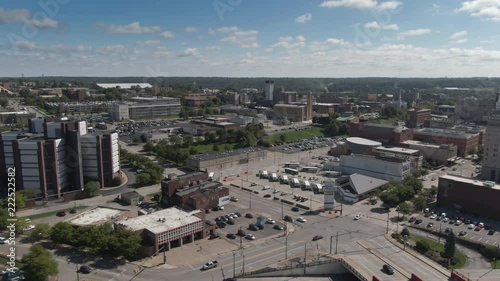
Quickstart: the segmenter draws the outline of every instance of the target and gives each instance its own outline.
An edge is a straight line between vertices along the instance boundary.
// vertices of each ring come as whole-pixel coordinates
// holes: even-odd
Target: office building
[[[174,116],[177,117],[180,113],[181,104],[179,99],[175,98],[131,98],[135,99],[135,103],[114,103],[111,110],[111,115],[112,119],[117,121],[126,120],[155,119],[165,118]]]
[[[422,127],[426,121],[431,119],[431,110],[429,109],[410,109],[408,112],[408,118],[407,125],[409,128],[413,128]]]
[[[339,170],[344,174],[350,175],[353,174],[359,174],[384,180],[389,181],[400,182],[408,175],[412,172],[411,168],[412,164],[410,159],[392,158],[376,156],[360,155],[350,154],[352,155],[340,155],[340,163]]]
[[[266,80],[265,83],[265,100],[268,101],[273,101],[274,83],[274,81],[270,80]]]
[[[480,135],[479,133],[467,133],[463,131],[452,130],[442,129],[425,128],[414,130],[413,135],[413,140],[416,140],[429,143],[440,144],[453,144],[457,146],[457,152],[458,156],[463,157],[467,156],[469,152],[473,150],[477,150],[479,145]]]
[[[352,204],[364,199],[371,193],[379,189],[383,186],[388,183],[388,181],[355,173],[351,175],[343,176],[330,183],[336,185],[336,194],[341,200],[343,202]],[[325,184],[324,190],[327,184],[326,182]]]
[[[38,118],[30,120],[30,131],[16,131],[4,132],[0,134],[0,171],[1,181],[6,187],[8,168],[16,168],[16,186],[17,190],[31,189],[40,197],[46,199],[54,197],[60,198],[64,192],[83,190],[85,181],[94,180],[99,182],[101,186],[112,186],[114,177],[120,175],[120,169],[118,139],[117,133],[106,133],[96,134],[87,132],[87,126],[85,121],[75,122],[68,122],[63,120],[45,119]]]
[[[205,154],[193,155],[188,158],[186,164],[187,167],[195,171],[204,171],[213,172],[222,171],[222,169],[238,165],[246,164],[251,161],[259,161],[264,159],[267,155],[267,151],[259,148],[254,148],[250,147],[248,148],[244,148],[231,151],[209,153]]]
[[[500,201],[500,186],[491,181],[482,181],[450,175],[446,175],[439,177],[438,187],[437,202],[439,206],[448,207],[470,213],[495,219],[500,219],[500,204],[497,203]]]
[[[379,142],[374,141],[367,139],[356,137],[350,137],[346,139],[346,143],[348,144],[348,148],[349,150],[347,154],[353,153],[356,154],[364,154],[369,153],[373,151],[373,148],[383,145]]]
[[[467,97],[460,100],[455,108],[455,112],[461,119],[478,123],[484,123],[484,118],[488,116],[493,109],[494,111],[496,100],[481,100],[475,97]]]
[[[0,123],[7,124],[20,124],[25,125],[23,124],[28,124],[28,120],[36,117],[36,115],[37,114],[26,111],[21,111],[17,112],[1,112],[0,115]]]
[[[482,167],[481,176],[483,179],[492,181],[496,182],[500,182],[500,94],[497,103],[497,109],[491,113],[488,119],[484,141],[483,163]]]
[[[449,160],[457,156],[457,146],[453,144],[439,144],[427,143],[419,141],[412,140],[408,140],[399,144],[403,146],[412,149],[420,151],[423,158],[428,162],[433,162],[437,164],[447,164]]]

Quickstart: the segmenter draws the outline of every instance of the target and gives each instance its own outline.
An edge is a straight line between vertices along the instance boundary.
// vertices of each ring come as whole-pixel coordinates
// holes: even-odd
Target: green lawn
[[[444,244],[439,244],[439,243],[435,241],[421,236],[411,234],[411,239],[415,241],[415,242],[419,241],[423,241],[427,242],[431,249],[436,251],[443,252],[444,250],[444,245],[445,239],[441,239],[443,243]],[[459,259],[458,260],[457,264],[449,266],[450,269],[456,269],[461,268],[465,266],[467,262],[467,256],[457,249],[455,253],[455,257]]]
[[[493,269],[500,269],[500,261],[496,261],[498,262],[492,262],[491,265]]]
[[[317,127],[313,127],[300,131],[292,131],[290,132],[278,133],[266,136],[265,139],[266,140],[272,143],[280,142],[280,135],[284,135],[286,136],[286,140],[284,141],[293,141],[303,139],[310,139],[316,137],[322,137],[324,136],[323,132],[323,128]]]
[[[56,216],[56,214],[60,211],[64,211],[68,214],[71,209],[73,209],[73,207],[65,209],[63,209],[42,213],[30,216],[25,217],[21,217],[21,219],[26,218],[30,218],[28,219],[34,220],[47,217]],[[87,208],[87,206],[77,206],[76,209],[79,210]]]

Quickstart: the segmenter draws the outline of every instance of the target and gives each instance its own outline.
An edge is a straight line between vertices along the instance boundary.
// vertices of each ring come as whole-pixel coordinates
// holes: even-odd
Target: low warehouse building
[[[204,230],[203,213],[198,210],[187,212],[177,208],[169,208],[160,211],[145,215],[116,222],[114,227],[123,227],[140,233],[146,246],[142,250],[142,254],[146,256],[150,256],[162,250],[170,250],[172,247],[181,246],[185,243],[189,243],[195,240],[204,238]]]
[[[121,209],[105,207],[96,207],[86,211],[79,214],[65,221],[76,227],[85,226],[94,226],[103,224],[108,223],[112,223],[133,216],[130,210]]]

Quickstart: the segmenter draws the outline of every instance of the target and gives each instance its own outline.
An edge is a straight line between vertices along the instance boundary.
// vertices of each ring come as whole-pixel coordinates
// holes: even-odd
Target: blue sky
[[[65,76],[217,76],[240,77],[364,77],[368,76],[413,77],[433,77],[500,76],[500,1],[484,0],[455,1],[451,0],[418,0],[396,1],[366,0],[335,0],[317,1],[295,0],[258,0],[122,1],[67,0],[16,1],[2,0],[0,7],[0,75],[13,77],[46,75]]]

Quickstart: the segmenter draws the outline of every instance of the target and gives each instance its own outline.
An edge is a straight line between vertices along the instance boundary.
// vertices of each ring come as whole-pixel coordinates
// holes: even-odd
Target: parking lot
[[[499,228],[500,223],[497,221],[486,219],[477,216],[455,212],[440,208],[441,209],[430,210],[429,214],[422,213],[414,218],[422,220],[422,221],[419,225],[437,232],[447,232],[451,229],[458,236],[477,242],[489,245],[500,246],[500,235],[496,232]],[[447,214],[447,218],[439,218],[441,213]],[[430,212],[434,211],[436,214],[435,219]],[[489,235],[489,230],[493,230],[495,232]],[[477,227],[481,223],[486,227]],[[462,222],[455,224],[457,219]],[[432,226],[428,225],[432,222]],[[447,211],[452,213],[446,213],[447,212]]]
[[[304,151],[309,151],[315,149],[324,147],[328,147],[334,144],[335,142],[343,140],[343,138],[321,138],[318,137],[307,140],[300,140],[281,143],[281,142],[275,144],[269,149],[280,152],[294,153]]]
[[[278,222],[278,217],[270,219],[276,220],[274,224],[271,224],[264,221],[262,222],[263,228],[250,230],[248,226],[257,224],[260,217],[266,220],[271,217],[270,215],[261,213],[254,210],[251,210],[242,205],[237,202],[232,202],[229,204],[224,206],[224,210],[220,210],[216,211],[212,210],[206,217],[211,223],[216,225],[216,229],[214,233],[220,236],[220,238],[229,240],[237,244],[241,244],[244,248],[246,244],[275,235],[283,233],[283,223]],[[231,213],[234,218],[224,219],[224,227],[221,227],[221,217],[226,216],[231,217]],[[249,234],[253,235],[256,239],[250,239],[250,237],[244,237]],[[236,213],[242,216],[234,217]],[[230,224],[229,220],[235,223],[234,224]],[[237,235],[240,230],[241,236]],[[251,217],[247,215],[251,213]]]

